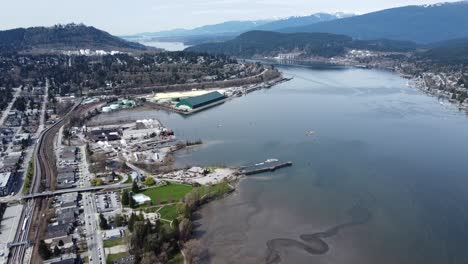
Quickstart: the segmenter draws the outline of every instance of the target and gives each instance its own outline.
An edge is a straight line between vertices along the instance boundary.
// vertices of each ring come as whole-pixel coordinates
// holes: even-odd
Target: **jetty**
[[[290,161],[285,162],[275,159],[270,159],[263,162],[257,164],[246,166],[240,168],[240,172],[245,175],[250,175],[274,171],[281,168],[292,166],[292,162]]]

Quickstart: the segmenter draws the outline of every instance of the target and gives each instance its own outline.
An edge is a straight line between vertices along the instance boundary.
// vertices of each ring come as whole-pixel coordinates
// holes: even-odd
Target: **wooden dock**
[[[265,163],[261,165],[257,165],[249,166],[242,168],[240,171],[242,174],[249,175],[257,174],[267,172],[271,172],[281,168],[292,166],[292,162],[290,161],[286,162],[282,162],[278,161],[278,162]]]

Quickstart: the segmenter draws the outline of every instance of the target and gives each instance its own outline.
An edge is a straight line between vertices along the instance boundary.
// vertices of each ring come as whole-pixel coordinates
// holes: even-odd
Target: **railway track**
[[[32,185],[27,194],[38,193],[48,189],[53,185],[56,175],[55,162],[55,158],[51,156],[48,147],[53,146],[53,141],[55,136],[63,125],[65,125],[71,114],[78,108],[79,104],[76,104],[63,118],[41,133],[34,151],[34,175]],[[15,238],[16,243],[30,239],[36,244],[39,244],[39,237],[42,221],[43,209],[47,207],[48,198],[38,198],[29,200],[22,212],[19,223],[23,225],[21,229],[18,228]],[[8,263],[16,264],[20,264],[24,263],[24,256],[28,245],[22,245],[13,249],[10,257]],[[32,257],[34,263],[41,263],[40,257]],[[30,234],[31,226],[35,226],[34,234]],[[37,254],[37,247],[33,248],[33,256]]]

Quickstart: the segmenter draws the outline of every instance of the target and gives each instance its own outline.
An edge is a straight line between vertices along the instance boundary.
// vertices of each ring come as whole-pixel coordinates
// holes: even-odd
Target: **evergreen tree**
[[[129,194],[128,190],[123,190],[122,193],[122,197],[121,201],[124,206],[128,206],[129,204]]]
[[[48,246],[45,242],[44,240],[41,240],[38,247],[38,251],[40,255],[43,259],[49,259],[52,255],[52,253]]]
[[[99,216],[99,224],[100,228],[104,230],[107,229],[108,229],[108,222],[106,218],[104,217],[102,213],[100,213]]]
[[[132,196],[130,196],[129,199],[129,204],[130,208],[135,208],[136,207],[136,203]]]
[[[138,193],[139,191],[139,187],[137,183],[136,178],[133,182],[132,187],[132,192],[134,193]]]
[[[137,221],[137,217],[135,213],[132,213],[129,219],[128,224],[128,229],[132,232],[133,232],[133,228],[136,221]]]
[[[118,227],[122,226],[123,222],[122,224],[123,220],[122,222],[122,216],[120,214],[116,214],[114,219],[114,223],[116,227]]]
[[[60,248],[56,245],[54,248],[53,254],[55,255],[53,256],[58,256],[62,253],[61,252]]]

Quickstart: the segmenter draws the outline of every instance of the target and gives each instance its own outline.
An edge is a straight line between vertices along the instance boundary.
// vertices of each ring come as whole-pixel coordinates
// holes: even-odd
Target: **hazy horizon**
[[[421,5],[442,2],[439,0],[429,0],[425,1],[417,0],[365,0],[357,2],[338,0],[319,1],[297,0],[284,1],[278,0],[265,1],[229,0],[216,1],[212,0],[194,0],[187,3],[181,0],[175,0],[165,4],[161,1],[141,0],[137,4],[122,0],[104,0],[97,2],[89,0],[83,0],[70,8],[70,1],[50,0],[45,5],[43,1],[19,0],[3,3],[3,18],[0,24],[1,30],[23,27],[42,26],[51,26],[56,24],[81,23],[99,28],[116,35],[125,35],[146,32],[154,32],[179,28],[195,28],[203,25],[220,23],[233,20],[253,20],[283,18],[293,16],[302,16],[320,12],[331,13],[338,12],[362,14],[389,8],[408,5]]]

